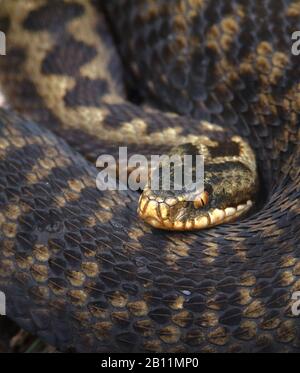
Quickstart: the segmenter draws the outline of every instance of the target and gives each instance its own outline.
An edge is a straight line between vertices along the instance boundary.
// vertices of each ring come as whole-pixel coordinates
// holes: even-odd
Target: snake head
[[[169,230],[192,230],[208,228],[220,224],[234,221],[239,217],[249,211],[253,204],[254,196],[257,191],[258,182],[255,162],[249,162],[255,159],[251,149],[244,143],[240,143],[239,152],[237,155],[233,156],[224,155],[211,157],[209,153],[204,161],[204,188],[197,188],[191,192],[184,190],[177,191],[172,187],[168,190],[158,189],[154,190],[149,187],[149,183],[145,188],[139,199],[138,213],[141,218],[154,227]],[[178,149],[178,153],[182,154],[183,148],[191,150],[190,144],[184,144]]]

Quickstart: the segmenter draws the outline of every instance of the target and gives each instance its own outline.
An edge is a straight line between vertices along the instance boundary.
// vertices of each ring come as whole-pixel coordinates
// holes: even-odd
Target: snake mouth
[[[236,206],[227,207],[223,209],[217,208],[212,208],[202,213],[195,217],[187,217],[177,209],[176,214],[172,213],[174,206],[181,202],[176,197],[168,198],[164,200],[160,197],[156,198],[152,195],[142,193],[139,200],[138,211],[139,216],[147,223],[156,228],[167,230],[175,230],[180,231],[206,229],[220,224],[232,222],[242,215],[249,211],[253,204],[251,200],[249,200]]]

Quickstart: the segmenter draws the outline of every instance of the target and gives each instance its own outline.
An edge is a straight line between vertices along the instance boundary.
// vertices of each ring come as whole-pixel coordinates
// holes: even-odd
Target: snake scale
[[[300,350],[300,318],[292,314],[292,293],[300,290],[300,147],[300,58],[291,54],[291,33],[300,29],[300,2],[293,0],[159,0],[55,1],[38,0],[20,1],[0,0],[0,29],[6,33],[7,55],[0,57],[0,82],[5,101],[0,113],[0,287],[7,295],[7,314],[22,327],[64,351],[127,352],[295,352]],[[171,232],[155,229],[137,217],[138,192],[129,191],[98,191],[95,186],[96,170],[94,161],[100,153],[115,154],[118,146],[126,144],[131,152],[147,154],[179,140],[188,141],[198,135],[221,137],[225,129],[246,139],[255,152],[261,185],[255,210],[244,219],[205,230],[186,232]]]

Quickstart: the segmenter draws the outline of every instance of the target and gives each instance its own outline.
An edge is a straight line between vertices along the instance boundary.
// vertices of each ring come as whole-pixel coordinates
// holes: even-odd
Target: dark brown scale
[[[130,192],[98,192],[95,187],[96,170],[61,140],[43,128],[1,109],[0,115],[0,289],[7,293],[7,314],[21,326],[62,350],[105,352],[133,351],[170,352],[299,352],[300,319],[291,314],[290,304],[293,291],[297,290],[300,274],[299,249],[300,215],[299,196],[300,168],[299,139],[299,64],[297,58],[290,55],[290,36],[292,30],[300,29],[298,7],[291,8],[292,1],[279,0],[193,1],[147,1],[111,0],[105,3],[125,65],[134,74],[138,89],[145,99],[149,98],[162,108],[199,118],[209,119],[246,137],[255,149],[267,193],[258,212],[237,223],[216,227],[204,232],[170,233],[152,229],[136,218],[137,194]],[[103,141],[85,128],[78,126],[69,127],[57,118],[59,113],[48,109],[30,75],[23,71],[26,54],[21,46],[13,45],[7,55],[8,60],[0,58],[0,78],[12,108],[49,127],[54,123],[53,130],[85,155],[98,155],[99,148],[111,150],[115,142]],[[87,2],[66,2],[50,2],[31,11],[22,25],[28,31],[50,31],[56,43],[70,22],[85,14]],[[147,114],[129,103],[121,100],[103,105],[108,112],[102,130],[119,129],[123,123],[137,117],[149,122],[147,133],[177,125],[183,128],[183,134],[199,132],[199,121],[188,121],[183,118],[170,119],[162,114]],[[75,58],[64,61],[49,61],[48,72],[77,73],[92,57],[92,52],[82,56],[75,47],[81,45],[77,40],[67,55]],[[93,102],[89,92],[82,94],[90,86],[81,76],[68,92],[67,100],[90,106]],[[277,78],[274,70],[270,71],[268,63],[274,68],[281,58],[275,52],[282,52],[287,56]],[[121,76],[115,67],[104,66],[108,78]],[[97,87],[95,101],[106,87]],[[104,45],[111,46],[110,36],[106,36]],[[65,56],[64,51],[58,51],[61,59]],[[262,48],[261,41],[269,43]],[[100,34],[107,35],[103,27]],[[87,44],[82,50],[90,50]],[[116,97],[121,90],[115,89]]]
[[[77,81],[77,85],[65,96],[64,100],[66,104],[71,107],[84,106],[93,106],[97,107],[101,104],[101,100],[102,96],[108,93],[108,86],[106,80],[96,79],[83,78],[79,81]]]
[[[237,143],[231,142],[223,142],[221,147],[220,145],[215,147],[208,147],[210,153],[212,157],[216,157],[229,156],[238,156],[240,152],[239,150],[239,146]]]
[[[48,54],[46,58],[42,63],[42,73],[46,75],[55,74],[72,76],[77,74],[82,66],[93,59],[96,55],[96,50],[92,47],[89,46],[84,43],[76,41],[70,36],[63,44],[61,40],[59,40],[58,44],[54,46],[52,51]]]
[[[76,2],[65,3],[58,0],[54,0],[32,11],[24,21],[23,24],[24,28],[35,31],[49,30],[54,33],[58,30],[63,27],[71,20],[79,16],[84,13],[84,7]]]

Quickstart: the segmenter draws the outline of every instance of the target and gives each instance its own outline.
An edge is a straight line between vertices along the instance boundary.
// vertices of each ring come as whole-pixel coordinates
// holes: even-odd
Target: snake
[[[7,315],[21,327],[64,352],[300,352],[300,318],[293,311],[300,286],[300,146],[300,84],[299,57],[292,52],[292,34],[300,28],[300,2],[296,0],[106,0],[101,1],[67,0],[0,0],[0,29],[6,36],[6,55],[0,57],[0,85],[3,98],[0,110],[0,290],[5,294]],[[154,191],[146,186],[143,192],[128,190],[99,190],[96,186],[98,173],[95,163],[101,153],[117,156],[120,147],[126,145],[129,154],[163,154],[167,148],[180,154],[186,152],[204,154],[205,165],[204,190],[190,203],[182,193]]]

